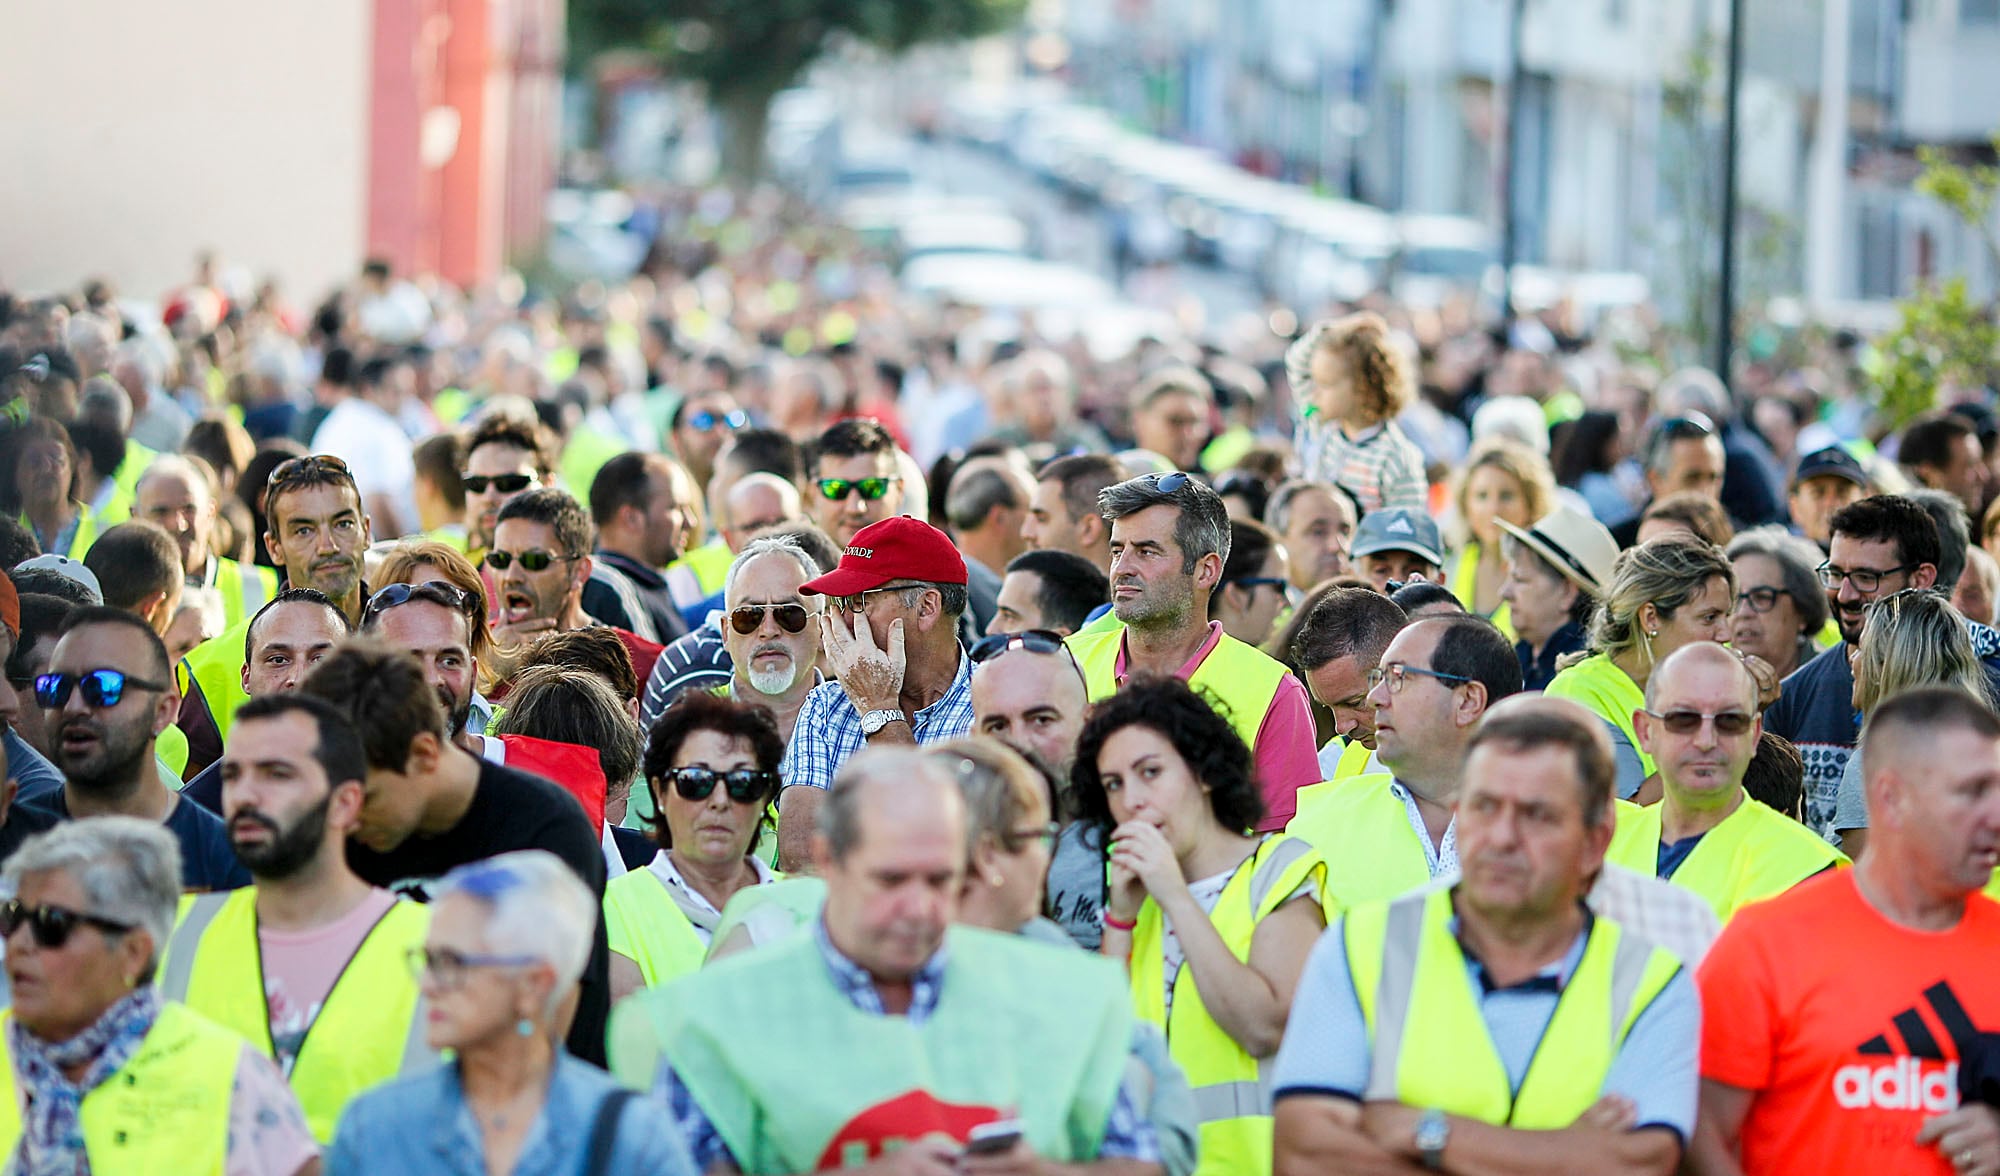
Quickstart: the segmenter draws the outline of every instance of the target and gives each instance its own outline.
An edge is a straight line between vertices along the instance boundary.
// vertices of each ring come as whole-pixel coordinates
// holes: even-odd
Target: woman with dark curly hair
[[[611,983],[614,1000],[698,968],[730,896],[776,877],[765,861],[750,852],[767,823],[767,807],[777,792],[784,745],[769,711],[700,690],[682,694],[653,726],[642,766],[656,809],[651,828],[662,849],[649,865],[612,880],[605,893],[605,917],[612,956]]]
[[[1166,1030],[1173,1054],[1185,1071],[1202,1117],[1199,1173],[1269,1172],[1272,1161],[1272,1114],[1259,1078],[1260,1060],[1274,1056],[1283,1035],[1293,993],[1309,952],[1325,925],[1320,899],[1326,868],[1315,850],[1297,838],[1253,832],[1264,811],[1251,754],[1226,717],[1179,679],[1139,676],[1095,707],[1080,736],[1074,771],[1075,795],[1084,818],[1110,828],[1110,873],[1102,952],[1127,961],[1136,1014]]]

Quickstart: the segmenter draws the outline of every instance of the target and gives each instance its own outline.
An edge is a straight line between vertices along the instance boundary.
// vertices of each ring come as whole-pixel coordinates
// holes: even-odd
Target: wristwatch
[[[880,709],[866,712],[861,717],[861,727],[865,737],[871,737],[892,722],[907,722],[906,716],[900,709]]]
[[[1448,1143],[1450,1131],[1449,1121],[1443,1110],[1432,1108],[1423,1111],[1415,1127],[1413,1143],[1424,1166],[1431,1171],[1443,1171],[1444,1153]]]

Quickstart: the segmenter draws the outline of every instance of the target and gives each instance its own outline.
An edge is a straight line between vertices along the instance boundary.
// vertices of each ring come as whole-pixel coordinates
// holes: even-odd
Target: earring
[[[535,1029],[534,1023],[531,1019],[524,1017],[517,1022],[516,1031],[519,1036],[525,1038],[533,1036]]]

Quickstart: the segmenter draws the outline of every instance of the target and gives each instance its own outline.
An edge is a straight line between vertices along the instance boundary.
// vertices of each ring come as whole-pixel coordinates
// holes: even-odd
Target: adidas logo
[[[1946,1061],[1939,1041],[1917,1005],[1894,1015],[1890,1020],[1902,1049],[1894,1048],[1888,1034],[1877,1034],[1857,1046],[1859,1054],[1893,1059],[1879,1066],[1862,1063],[1841,1067],[1834,1075],[1832,1094],[1842,1108],[1922,1111],[1931,1114],[1953,1111],[1958,1106],[1957,1061]],[[1980,1034],[1948,983],[1941,981],[1922,992],[1923,1001],[1954,1046],[1954,1053],[1962,1056]]]
[[[1399,516],[1388,523],[1385,528],[1385,533],[1407,535],[1413,534],[1413,528],[1407,518]]]

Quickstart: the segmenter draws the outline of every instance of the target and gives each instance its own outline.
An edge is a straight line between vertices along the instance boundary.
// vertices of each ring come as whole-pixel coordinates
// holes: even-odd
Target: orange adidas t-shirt
[[[1701,1068],[1704,1078],[1756,1092],[1741,1132],[1742,1163],[1747,1174],[1907,1173],[1949,1175],[1953,1168],[1934,1148],[1917,1146],[1914,1138],[1926,1119],[1957,1108],[1958,1043],[1978,1032],[2000,1032],[2000,903],[1975,894],[1958,926],[1947,933],[1923,933],[1895,925],[1864,902],[1848,869],[1819,874],[1778,897],[1748,906],[1734,915],[1697,974],[1703,1002]]]

